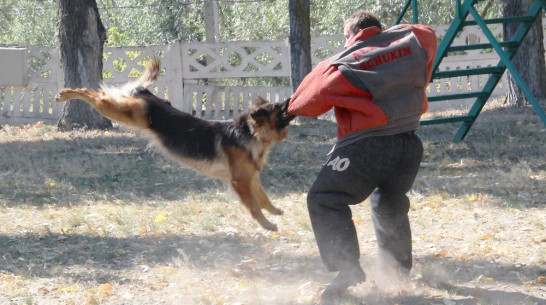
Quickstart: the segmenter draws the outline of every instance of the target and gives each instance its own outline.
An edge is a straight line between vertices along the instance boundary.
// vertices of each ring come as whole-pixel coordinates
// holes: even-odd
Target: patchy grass
[[[279,225],[279,233],[265,232],[251,219],[246,210],[229,195],[221,183],[190,171],[148,149],[146,140],[124,130],[59,132],[49,125],[3,126],[0,132],[0,304],[316,304],[323,288],[335,275],[326,271],[319,258],[305,205],[306,192],[335,140],[335,124],[325,119],[292,126],[290,138],[271,153],[269,167],[261,174],[265,187],[275,204],[285,210],[284,216],[268,216]],[[415,268],[410,283],[400,283],[395,279],[383,278],[375,266],[376,244],[367,201],[352,208],[359,235],[363,265],[369,280],[351,290],[352,296],[342,301],[343,305],[365,303],[372,304],[546,304],[546,193],[545,128],[531,108],[505,109],[497,105],[485,110],[463,143],[449,141],[458,126],[440,125],[423,127],[420,132],[426,151],[420,173],[410,194]]]

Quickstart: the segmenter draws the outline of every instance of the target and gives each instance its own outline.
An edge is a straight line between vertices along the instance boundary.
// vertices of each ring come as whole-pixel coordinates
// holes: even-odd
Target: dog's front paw
[[[273,206],[271,206],[268,210],[271,214],[278,215],[282,215],[284,213],[283,210],[280,209]]]

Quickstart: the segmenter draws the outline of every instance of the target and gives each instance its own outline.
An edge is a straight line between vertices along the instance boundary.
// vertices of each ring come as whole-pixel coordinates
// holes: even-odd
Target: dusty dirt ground
[[[292,125],[290,137],[272,152],[269,167],[261,174],[264,184],[274,203],[286,211],[283,216],[266,216],[279,225],[279,233],[266,232],[252,221],[246,211],[226,193],[222,184],[185,169],[146,148],[146,139],[122,130],[59,133],[49,125],[3,126],[0,130],[0,304],[249,304],[317,304],[323,288],[335,275],[326,271],[318,255],[305,206],[306,192],[335,140],[335,124],[327,120]],[[339,304],[437,304],[454,305],[503,304],[546,304],[546,172],[545,149],[546,130],[532,109],[493,108],[483,113],[464,142],[449,142],[455,128],[444,125],[423,127],[420,132],[426,151],[420,173],[410,194],[412,205],[410,216],[413,231],[414,265],[409,282],[401,282],[376,267],[376,244],[367,201],[352,208],[362,251],[361,263],[369,279],[354,288]]]

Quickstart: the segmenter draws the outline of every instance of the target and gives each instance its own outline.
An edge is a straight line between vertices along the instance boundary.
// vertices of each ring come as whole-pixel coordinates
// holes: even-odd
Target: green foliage
[[[202,1],[174,0],[96,0],[103,24],[107,30],[107,47],[162,45],[171,43],[175,41],[198,42],[205,40],[205,26]],[[267,41],[289,39],[290,23],[288,11],[289,0],[272,0],[230,1],[218,1],[218,15],[219,41]],[[54,36],[57,13],[55,0],[0,0],[0,45],[32,45],[55,46]],[[388,1],[380,0],[313,0],[311,4],[311,36],[341,34],[343,22],[348,15],[360,9],[368,9],[377,14],[386,27],[392,25],[400,13],[407,0]],[[455,0],[419,0],[420,22],[434,25],[450,23],[455,13]],[[221,85],[258,86],[289,86],[290,81],[287,77],[225,79],[219,80]],[[488,0],[480,2],[480,10],[486,9],[489,16],[500,13],[502,0]],[[112,73],[125,71],[126,63],[122,60],[113,61],[113,71],[105,70],[102,78],[114,78]],[[243,59],[234,53],[229,58],[229,64],[236,67]],[[268,63],[270,59],[266,54],[256,59],[263,64]],[[411,8],[407,13],[403,22],[411,22],[412,14]],[[32,71],[39,70],[40,63],[37,58]],[[138,71],[128,71],[131,76],[137,76]],[[250,65],[244,69],[257,69]],[[330,54],[314,54],[324,57]]]
[[[277,1],[234,2],[221,2],[219,18],[219,24],[220,40],[224,41],[235,40],[242,40],[246,41],[257,40],[276,40],[288,38],[289,33],[288,0],[279,0]]]
[[[108,39],[106,43],[106,45],[110,47],[113,46],[120,45],[126,41],[127,41],[127,34],[126,32],[122,32],[116,25],[112,25],[108,28],[107,33],[107,35]]]
[[[56,19],[56,6],[54,0],[43,0],[37,1],[25,0],[21,1],[15,0],[0,0],[0,45],[14,46],[43,45],[45,46],[54,45],[54,34]]]
[[[419,23],[434,25],[446,25],[451,23],[456,13],[456,0],[418,0],[418,13]],[[368,0],[360,7],[373,11],[385,25],[390,26],[394,23],[408,0],[400,1]],[[477,8],[478,12],[485,14],[485,17],[500,17],[502,13],[502,0],[488,0],[478,3]],[[401,23],[411,23],[413,19],[413,12],[410,5],[410,7]]]
[[[189,41],[201,41],[205,35],[200,3],[189,2],[182,0],[155,0],[151,1],[137,0],[124,0],[115,2],[104,0],[98,0],[97,2],[103,23],[108,30],[108,46],[130,46],[167,44],[176,40]]]
[[[342,34],[343,28],[343,23],[347,16],[360,9],[369,9],[368,5],[362,4],[364,1],[355,1],[334,0],[330,1],[312,1],[311,6],[311,35],[314,36],[325,35]]]
[[[106,28],[108,35],[107,46],[135,46],[168,44],[176,40],[194,42],[205,41],[205,27],[203,17],[203,2],[182,0],[97,0],[102,22]],[[287,39],[289,35],[289,27],[288,0],[256,0],[252,1],[218,1],[219,41],[242,41],[259,40],[266,41]],[[57,7],[54,0],[0,0],[0,45],[36,45],[51,46],[55,45],[54,33],[57,16]],[[351,13],[361,9],[367,9],[375,12],[386,26],[393,25],[407,0],[388,1],[382,0],[313,0],[311,4],[311,36],[341,34],[343,21]],[[419,22],[433,25],[449,24],[455,13],[455,0],[419,0]],[[478,9],[489,17],[502,15],[502,0],[488,0],[479,2]],[[403,22],[412,22],[412,13],[411,8],[407,13]]]

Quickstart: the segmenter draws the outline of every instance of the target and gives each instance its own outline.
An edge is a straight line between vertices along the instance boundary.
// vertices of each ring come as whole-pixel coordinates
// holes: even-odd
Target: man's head
[[[353,14],[346,19],[344,23],[344,36],[346,40],[346,46],[349,41],[361,30],[370,27],[374,26],[382,29],[381,23],[377,17],[371,12],[365,10],[361,10]]]

